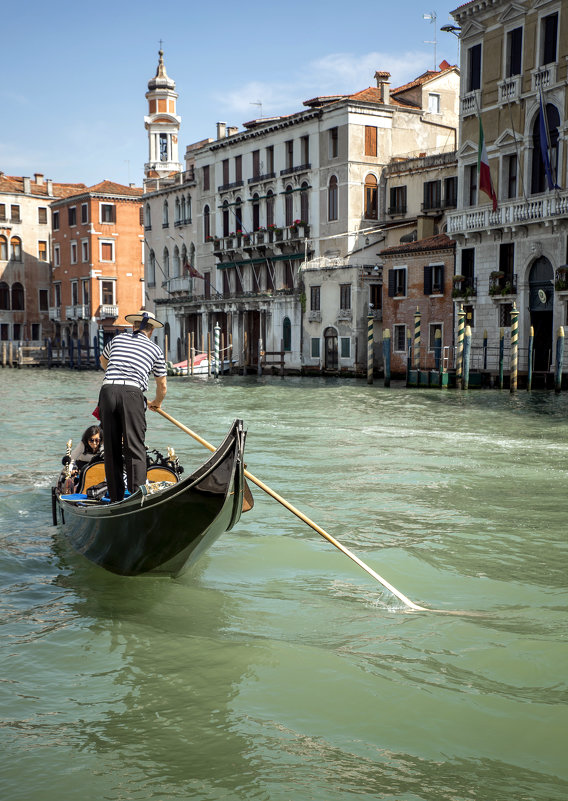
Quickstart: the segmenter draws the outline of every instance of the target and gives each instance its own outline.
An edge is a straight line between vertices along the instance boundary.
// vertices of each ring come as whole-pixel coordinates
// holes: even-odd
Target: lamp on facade
[[[461,31],[461,27],[450,24],[448,24],[441,27],[440,30],[444,32],[452,33],[457,37],[459,38]]]

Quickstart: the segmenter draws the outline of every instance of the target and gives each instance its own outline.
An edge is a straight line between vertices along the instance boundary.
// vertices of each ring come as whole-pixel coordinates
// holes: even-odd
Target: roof
[[[380,251],[380,255],[392,255],[405,253],[449,249],[455,249],[455,241],[449,238],[445,233],[424,238],[421,240],[390,247]]]
[[[30,190],[29,194],[48,199],[65,198],[86,190],[86,185],[81,183],[58,183],[50,181],[52,193],[48,195],[48,181],[44,179],[42,175],[36,173],[36,177],[42,179],[39,183],[35,178],[30,180]],[[24,194],[24,177],[18,176],[8,176],[0,172],[0,192],[5,193]]]
[[[396,88],[391,89],[390,92],[391,96],[411,89],[419,86],[433,79],[438,77],[447,72],[457,69],[457,65],[450,65],[445,59],[439,66],[439,70],[427,70],[411,82]]]

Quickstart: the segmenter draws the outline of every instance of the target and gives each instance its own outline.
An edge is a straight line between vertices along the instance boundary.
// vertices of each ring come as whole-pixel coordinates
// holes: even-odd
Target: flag
[[[478,159],[478,181],[479,191],[485,192],[492,200],[494,212],[497,208],[497,198],[492,183],[490,170],[487,152],[485,144],[484,133],[481,118],[479,115],[479,136]]]
[[[540,98],[540,116],[539,120],[540,134],[540,144],[542,160],[544,165],[548,188],[550,190],[558,187],[554,180],[549,155],[549,138],[547,128],[547,120],[545,116],[545,111],[543,106],[542,91],[541,89]]]
[[[184,267],[191,277],[196,277],[202,279],[205,277],[202,274],[198,272],[196,268],[191,265],[186,261]]]

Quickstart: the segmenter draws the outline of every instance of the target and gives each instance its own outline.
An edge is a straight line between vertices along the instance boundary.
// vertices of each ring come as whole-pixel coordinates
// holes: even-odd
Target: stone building
[[[568,98],[568,8],[558,0],[539,0],[535,2],[496,0],[490,3],[473,0],[453,11],[461,43],[462,87],[461,91],[458,208],[448,216],[448,234],[457,241],[456,279],[472,330],[474,346],[480,344],[486,329],[491,346],[497,346],[501,326],[509,337],[513,303],[519,311],[519,369],[526,369],[530,328],[534,329],[535,371],[546,373],[554,367],[556,330],[567,322],[568,288],[566,263],[568,244],[567,137],[566,113]],[[479,185],[478,156],[481,122],[495,196],[495,209],[491,197]]]
[[[55,325],[55,340],[79,339],[84,346],[92,344],[101,330],[105,339],[128,326],[123,316],[137,310],[145,303],[144,284],[142,206],[142,189],[134,186],[125,186],[106,180],[96,185],[52,203],[53,251],[52,301],[48,312]]]
[[[42,174],[36,173],[33,178],[8,176],[0,172],[0,339],[40,343],[54,332],[49,316],[49,298],[51,275],[51,245],[52,236],[50,207],[52,203],[84,188],[84,184],[64,184],[46,180]]]

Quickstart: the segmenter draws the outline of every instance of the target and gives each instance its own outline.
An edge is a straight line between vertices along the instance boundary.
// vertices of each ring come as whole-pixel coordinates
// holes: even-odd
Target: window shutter
[[[390,269],[388,273],[388,293],[389,297],[395,297],[395,269]]]
[[[440,289],[442,294],[444,294],[445,290],[445,266],[441,265],[439,269],[440,277]]]
[[[424,295],[432,295],[432,269],[431,265],[424,265]]]

